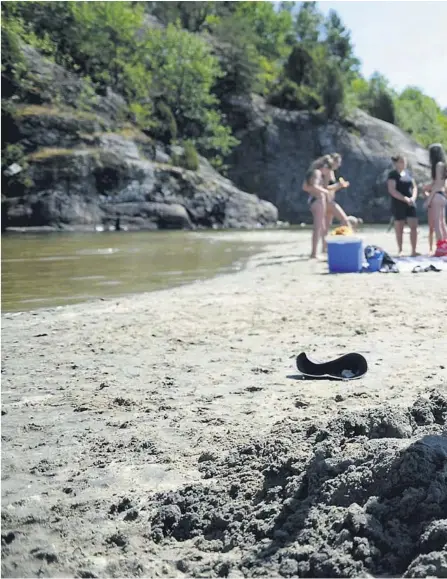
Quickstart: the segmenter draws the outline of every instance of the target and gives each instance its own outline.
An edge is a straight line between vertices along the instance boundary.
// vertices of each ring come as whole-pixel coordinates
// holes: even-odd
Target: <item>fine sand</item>
[[[241,272],[174,289],[47,310],[2,316],[2,577],[257,576],[345,577],[351,576],[447,577],[447,272],[327,276],[327,263],[307,260],[309,240],[300,233],[234,233],[252,240],[258,235],[272,244]],[[300,380],[295,367],[295,356],[302,351],[321,360],[354,350],[366,356],[370,369],[364,378],[353,382]],[[373,234],[367,240],[394,251],[393,235]]]

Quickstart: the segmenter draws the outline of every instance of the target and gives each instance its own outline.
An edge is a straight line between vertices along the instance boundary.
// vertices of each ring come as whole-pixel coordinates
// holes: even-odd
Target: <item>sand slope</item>
[[[2,317],[2,575],[7,577],[62,576],[92,577],[129,576],[246,576],[257,575],[344,576],[390,574],[446,576],[447,562],[443,538],[447,540],[446,442],[447,400],[447,277],[446,272],[327,276],[326,264],[306,261],[307,243],[272,232],[270,239],[277,245],[253,259],[242,273],[161,292]],[[364,379],[348,383],[298,380],[293,359],[302,350],[319,359],[357,350],[367,357],[371,369]],[[425,503],[424,515],[415,527],[399,504]],[[371,235],[367,241],[393,248],[391,236]],[[414,482],[414,494],[404,494],[419,470],[425,474]],[[402,536],[403,545],[393,556],[397,544],[392,535]],[[384,519],[383,504],[393,516]]]

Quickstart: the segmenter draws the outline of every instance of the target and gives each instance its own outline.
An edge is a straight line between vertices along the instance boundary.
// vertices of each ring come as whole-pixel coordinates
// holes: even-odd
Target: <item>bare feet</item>
[[[421,255],[421,254],[415,251],[415,253],[414,251],[411,255],[411,257],[416,257]]]

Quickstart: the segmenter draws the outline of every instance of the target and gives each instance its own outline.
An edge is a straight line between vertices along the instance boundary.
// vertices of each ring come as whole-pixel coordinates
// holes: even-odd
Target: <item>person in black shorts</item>
[[[417,187],[413,178],[406,168],[406,159],[401,155],[397,155],[391,158],[394,164],[394,169],[389,173],[387,183],[388,191],[392,199],[391,207],[393,216],[399,255],[402,255],[403,238],[403,234],[405,223],[407,223],[410,229],[410,239],[412,252],[412,256],[419,255],[416,251],[417,241],[417,231],[418,223],[415,204],[417,196]]]

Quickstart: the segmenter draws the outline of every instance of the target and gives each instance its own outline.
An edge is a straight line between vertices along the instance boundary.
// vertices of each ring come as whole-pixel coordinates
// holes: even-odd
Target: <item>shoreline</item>
[[[342,412],[357,416],[391,406],[397,416],[433,390],[445,390],[447,371],[438,353],[447,351],[447,335],[438,320],[447,319],[443,274],[356,275],[327,276],[327,263],[307,260],[308,238],[266,246],[268,251],[255,255],[242,271],[170,289],[13,315],[2,314],[2,341],[3,531],[9,542],[3,547],[2,570],[4,576],[68,575],[108,577],[147,575],[192,576],[195,572],[217,577],[217,564],[227,563],[239,577],[248,575],[243,560],[251,552],[249,542],[229,552],[199,535],[177,541],[167,536],[156,540],[158,513],[170,491],[179,497],[185,488],[224,489],[228,481],[241,479],[228,460],[250,444],[283,445],[298,461],[318,447],[318,432]],[[328,359],[353,350],[366,355],[370,370],[363,379],[351,382],[298,380],[294,357],[302,351],[317,359]],[[403,429],[399,448],[413,444],[420,434]],[[388,235],[380,233],[367,234],[369,242],[387,246]],[[353,441],[345,449],[355,458],[364,446]],[[433,423],[424,433],[439,433],[440,423]],[[379,440],[397,452],[394,438]],[[426,300],[428,280],[436,280]],[[249,495],[258,493],[256,476]],[[272,461],[283,455],[274,450]]]
[[[166,232],[168,229],[156,227],[143,227],[137,228],[125,226],[121,229],[111,228],[104,229],[104,226],[99,224],[95,225],[68,225],[63,227],[53,226],[36,226],[8,227],[1,232],[2,235],[9,234],[48,233],[108,233],[112,232],[131,233],[144,232],[146,233],[159,231]],[[183,228],[169,229],[171,231],[211,232],[224,231],[237,231],[276,230],[287,229],[295,226],[285,222],[279,221],[274,224],[250,228],[243,227],[239,228],[216,228],[202,227],[198,226],[194,228]],[[305,225],[311,227],[310,223]]]

